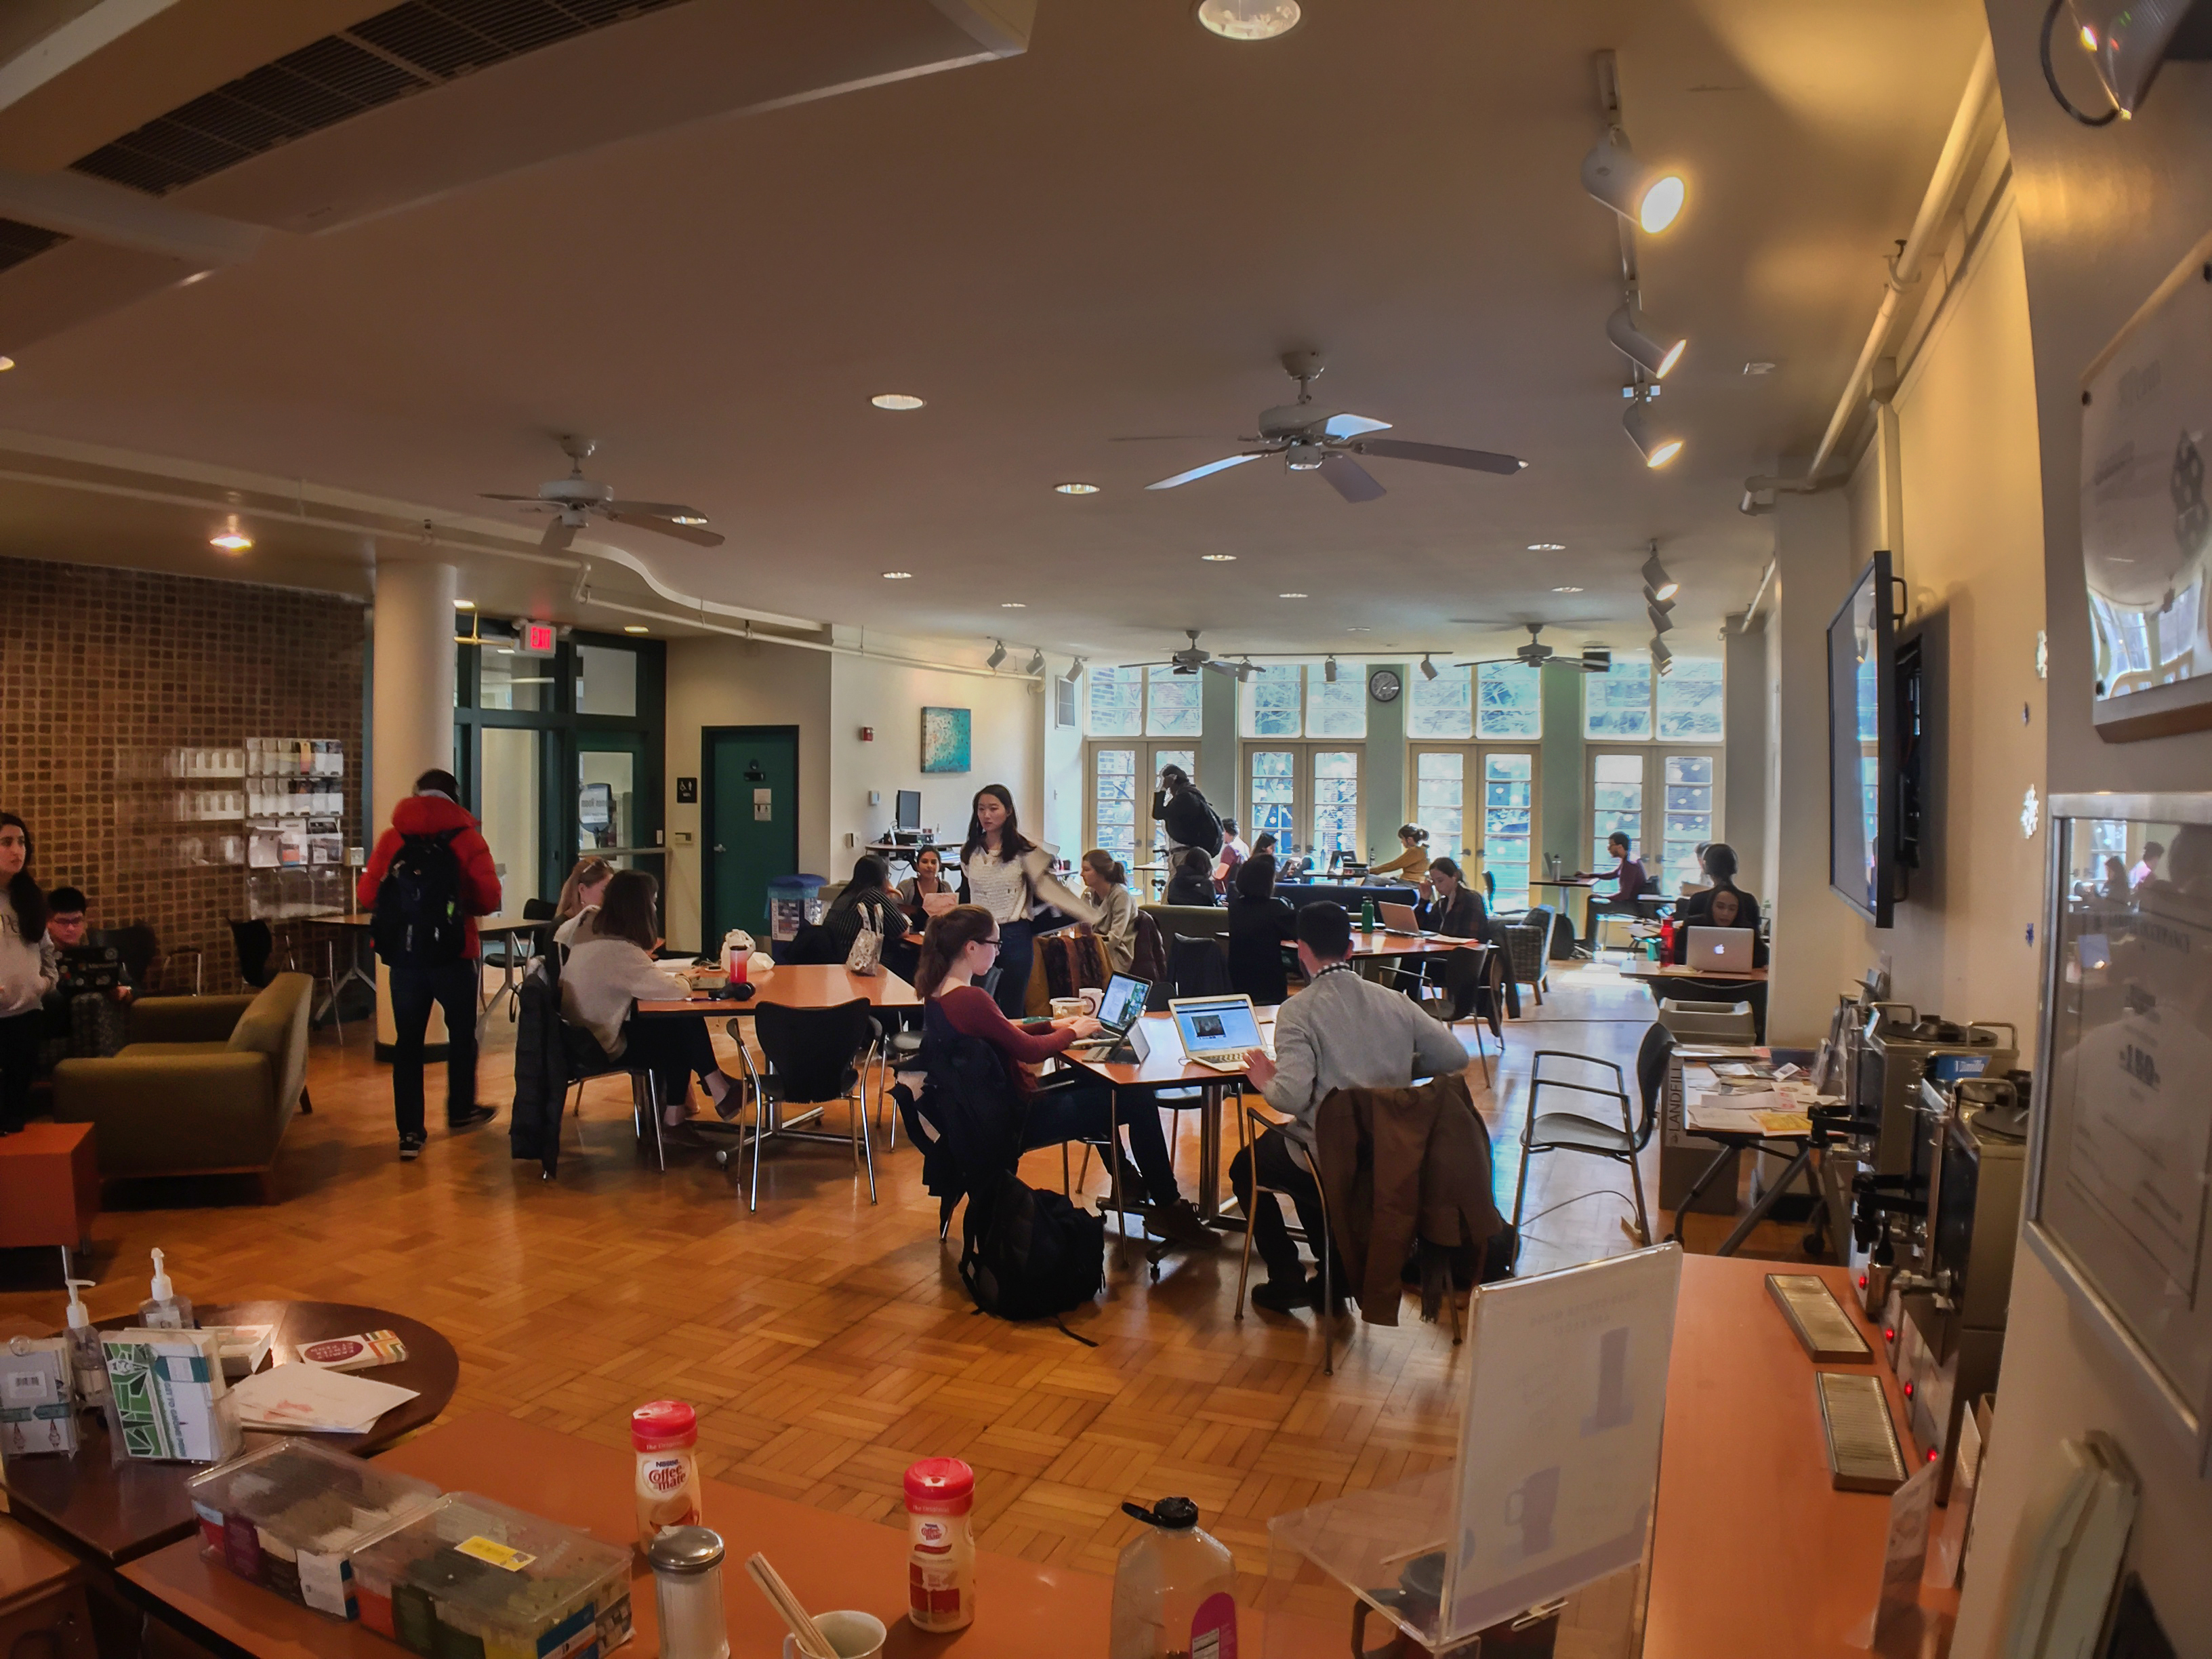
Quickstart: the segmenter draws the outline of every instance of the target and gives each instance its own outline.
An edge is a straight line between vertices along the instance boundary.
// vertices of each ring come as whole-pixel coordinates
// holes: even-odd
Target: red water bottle
[[[1672,963],[1674,958],[1674,921],[1670,914],[1662,917],[1660,934],[1662,963]]]

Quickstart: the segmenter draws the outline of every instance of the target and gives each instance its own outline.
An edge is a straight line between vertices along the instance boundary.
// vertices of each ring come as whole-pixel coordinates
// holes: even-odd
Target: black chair
[[[1169,963],[1176,996],[1183,998],[1234,994],[1224,953],[1220,944],[1212,938],[1196,938],[1179,934],[1174,935]]]
[[[837,945],[835,937],[820,923],[805,923],[797,929],[780,960],[792,965],[843,966],[848,952]]]
[[[520,914],[526,920],[552,923],[557,918],[557,902],[542,898],[532,898],[524,901]],[[533,931],[530,936],[532,942],[531,955],[542,955],[551,947],[554,928],[549,927]],[[510,936],[510,943],[519,942],[520,936]]]
[[[1518,1237],[1529,1158],[1538,1152],[1573,1152],[1626,1163],[1631,1176],[1640,1239],[1646,1248],[1653,1242],[1638,1162],[1653,1132],[1671,1037],[1656,1024],[1646,1031],[1637,1061],[1641,1102],[1641,1112],[1633,1121],[1620,1066],[1612,1062],[1561,1051],[1539,1051],[1534,1059],[1511,1223]],[[1546,1091],[1611,1102],[1620,1114],[1618,1125],[1571,1110],[1546,1110]],[[1545,1072],[1547,1060],[1612,1073],[1611,1088]]]
[[[143,924],[132,924],[116,928],[88,931],[86,943],[97,946],[115,948],[134,985],[143,994],[151,992],[150,976],[153,964],[161,953],[156,935],[151,928]],[[186,946],[169,954],[174,957],[191,956],[195,963],[194,995],[204,992],[204,955],[198,949]]]
[[[793,1008],[773,1003],[758,1004],[751,1010],[755,1038],[769,1067],[765,1076],[754,1071],[749,1049],[740,1046],[740,1054],[753,1087],[756,1120],[750,1132],[738,1128],[734,1145],[716,1151],[716,1162],[726,1167],[750,1140],[754,1156],[747,1206],[756,1211],[762,1142],[769,1136],[826,1142],[849,1141],[856,1168],[866,1167],[871,1204],[878,1201],[863,1084],[873,1058],[877,1024],[868,1000],[857,999],[824,1009]],[[782,1121],[784,1107],[808,1107],[795,1122],[818,1121],[826,1104],[842,1100],[850,1107],[848,1135],[799,1130]],[[720,1126],[702,1124],[701,1130],[712,1136]]]

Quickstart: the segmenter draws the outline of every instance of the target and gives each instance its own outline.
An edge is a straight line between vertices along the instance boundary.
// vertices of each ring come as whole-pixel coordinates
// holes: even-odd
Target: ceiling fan
[[[1610,672],[1612,653],[1608,647],[1586,646],[1578,657],[1562,656],[1553,647],[1541,642],[1540,635],[1546,624],[1539,622],[1519,624],[1526,628],[1530,636],[1529,643],[1516,647],[1510,658],[1484,659],[1477,663],[1455,662],[1454,665],[1490,665],[1515,663],[1540,667],[1549,662],[1576,668],[1586,672],[1602,673]]]
[[[1310,385],[1326,368],[1320,352],[1295,349],[1282,355],[1283,368],[1300,385],[1297,402],[1261,411],[1257,435],[1246,441],[1261,446],[1189,470],[1147,485],[1152,490],[1171,489],[1260,458],[1283,455],[1288,471],[1317,471],[1349,502],[1368,501],[1386,494],[1385,488],[1353,457],[1368,456],[1405,459],[1512,476],[1528,465],[1514,456],[1491,452],[1365,435],[1389,429],[1391,423],[1358,415],[1330,411],[1311,402]]]
[[[708,517],[695,507],[676,503],[635,501],[616,498],[610,485],[584,477],[581,466],[597,450],[596,440],[564,434],[557,441],[573,462],[569,477],[544,483],[534,495],[485,492],[483,499],[526,504],[528,510],[553,514],[540,544],[546,550],[565,550],[593,515],[636,527],[647,529],[704,547],[722,546],[725,537],[702,528]]]
[[[1169,659],[1155,662],[1127,665],[1133,668],[1171,665],[1176,675],[1194,675],[1203,670],[1235,678],[1241,684],[1259,672],[1258,665],[1252,663],[1248,657],[1236,663],[1218,658],[1198,645],[1200,629],[1185,629],[1190,646],[1172,653]]]

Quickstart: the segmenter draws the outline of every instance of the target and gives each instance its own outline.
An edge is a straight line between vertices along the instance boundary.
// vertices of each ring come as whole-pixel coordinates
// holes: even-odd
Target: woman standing
[[[1101,945],[1110,973],[1129,973],[1134,953],[1139,906],[1126,885],[1127,874],[1123,866],[1104,849],[1093,849],[1085,854],[1079,871],[1085,892],[1099,908],[1099,919],[1091,927]]]
[[[996,1049],[1011,1083],[1026,1103],[1023,1149],[1078,1139],[1103,1142],[1113,1117],[1111,1087],[1095,1081],[1040,1091],[1029,1068],[1062,1053],[1073,1042],[1094,1036],[1102,1029],[1097,1018],[1084,1015],[1016,1025],[977,984],[1002,957],[1005,927],[980,906],[963,904],[933,920],[924,939],[915,988],[926,1000],[925,1021],[930,1043],[942,1046],[952,1034],[981,1040]],[[1190,1248],[1211,1248],[1218,1240],[1180,1193],[1157,1108],[1146,1103],[1124,1123],[1141,1184],[1152,1205],[1146,1216],[1152,1230]]]
[[[915,874],[899,883],[896,896],[913,929],[918,933],[927,926],[929,913],[925,900],[940,896],[939,910],[948,907],[944,901],[955,899],[952,885],[943,879],[941,854],[934,846],[921,848],[914,856]]]
[[[1012,1019],[1024,1015],[1034,950],[1030,916],[1037,903],[1048,902],[1076,920],[1096,925],[1099,914],[1089,902],[1070,891],[1052,875],[1050,858],[1022,836],[1011,793],[1004,785],[991,784],[975,793],[962,858],[963,902],[983,908],[998,926],[997,976],[993,994],[1000,1011]]]
[[[48,908],[44,893],[30,872],[31,841],[24,821],[12,813],[0,812],[0,1135],[19,1133],[27,1122],[30,1095],[46,1026],[42,1000],[58,982],[45,949]]]

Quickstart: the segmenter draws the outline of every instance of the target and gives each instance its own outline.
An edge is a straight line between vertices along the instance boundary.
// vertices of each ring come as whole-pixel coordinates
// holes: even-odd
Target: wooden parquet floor
[[[623,1082],[588,1085],[581,1154],[572,1119],[558,1182],[509,1158],[504,1120],[459,1138],[436,1131],[418,1163],[397,1163],[387,1079],[356,1021],[343,1044],[317,1032],[309,1080],[317,1110],[291,1126],[273,1206],[213,1180],[112,1186],[96,1231],[94,1316],[129,1311],[146,1292],[149,1249],[162,1246],[179,1287],[201,1300],[308,1296],[392,1307],[436,1326],[456,1344],[463,1366],[452,1413],[489,1409],[621,1447],[634,1405],[669,1395],[698,1405],[705,1468],[720,1479],[868,1519],[902,1525],[900,1476],[916,1457],[957,1454],[978,1469],[978,1538],[988,1549],[1106,1573],[1135,1525],[1118,1513],[1121,1499],[1183,1493],[1255,1572],[1264,1563],[1268,1517],[1352,1489],[1385,1484],[1449,1462],[1455,1440],[1462,1352],[1409,1300],[1395,1328],[1345,1325],[1329,1377],[1314,1315],[1231,1317],[1239,1243],[1167,1261],[1155,1285],[1137,1255],[1109,1270],[1107,1295],[1066,1322],[1098,1346],[1085,1348],[1049,1327],[1013,1327],[973,1313],[908,1146],[878,1155],[881,1202],[872,1206],[842,1147],[773,1146],[763,1166],[761,1209],[749,1215],[733,1179],[696,1151],[675,1152],[665,1175],[634,1145]],[[1492,1088],[1468,1073],[1496,1140],[1499,1204],[1510,1206],[1529,1055],[1542,1046],[1631,1062],[1651,1006],[1644,991],[1601,969],[1559,973],[1547,1006],[1509,1028],[1509,1054]],[[1524,1273],[1629,1249],[1625,1171],[1597,1160],[1554,1156],[1532,1170],[1528,1212],[1572,1200],[1526,1228]],[[56,1329],[64,1309],[55,1251],[0,1251],[0,1336]],[[480,1098],[501,1108],[511,1097],[512,1027],[500,1018],[480,1068]],[[1195,1190],[1195,1114],[1176,1144],[1186,1193]],[[1056,1154],[1031,1153],[1024,1174],[1041,1185],[1057,1181]],[[1717,1242],[1721,1219],[1693,1218],[1692,1248]],[[1794,1232],[1776,1227],[1757,1253],[1783,1255]],[[429,1118],[441,1121],[442,1074],[433,1069]],[[1656,1190],[1656,1146],[1644,1179]]]

